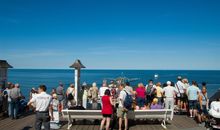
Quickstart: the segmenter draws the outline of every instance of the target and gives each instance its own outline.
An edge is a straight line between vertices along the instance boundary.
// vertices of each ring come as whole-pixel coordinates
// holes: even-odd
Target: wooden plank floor
[[[17,120],[11,120],[10,118],[0,119],[0,130],[34,130],[34,126],[35,116],[34,114],[30,114],[22,117]],[[182,115],[175,115],[173,121],[168,124],[167,127],[168,130],[205,130],[205,128],[204,127],[200,127],[196,124],[194,120],[186,116]],[[163,130],[163,129],[159,123],[153,123],[144,121],[140,121],[136,122],[133,121],[129,122],[129,130]],[[77,123],[71,127],[71,130],[98,130],[99,128],[99,122],[94,123],[89,121],[85,121],[83,122]],[[66,130],[67,128],[67,122],[62,122],[63,126],[62,125],[61,130]]]

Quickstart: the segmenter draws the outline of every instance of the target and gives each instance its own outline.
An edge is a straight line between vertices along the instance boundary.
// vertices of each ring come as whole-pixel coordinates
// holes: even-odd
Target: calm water
[[[214,92],[220,88],[220,71],[184,71],[168,70],[170,71],[160,70],[82,70],[81,77],[81,83],[85,81],[86,83],[91,84],[92,82],[96,82],[100,85],[101,84],[103,79],[110,78],[116,78],[120,76],[125,76],[129,78],[139,78],[139,81],[136,81],[131,84],[135,85],[139,82],[143,82],[145,85],[149,79],[154,79],[154,75],[157,74],[159,75],[159,78],[155,80],[155,82],[159,81],[163,83],[167,81],[167,80],[176,81],[176,76],[180,75],[183,77],[187,77],[190,81],[195,80],[199,83],[203,82],[207,82],[209,84],[207,84],[209,96],[211,96]],[[22,93],[27,97],[28,94],[31,88],[33,87],[37,88],[40,84],[45,84],[48,88],[48,92],[50,92],[52,88],[54,88],[58,86],[59,81],[63,82],[65,84],[65,88],[67,88],[69,84],[74,82],[74,72],[73,70],[49,69],[50,70],[44,69],[10,69],[9,72],[8,77],[9,75],[9,81],[15,83],[19,83],[21,86]]]

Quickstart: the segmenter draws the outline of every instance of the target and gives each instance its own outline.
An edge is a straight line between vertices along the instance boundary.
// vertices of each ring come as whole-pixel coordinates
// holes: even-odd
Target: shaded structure
[[[70,67],[71,68],[75,68],[75,93],[74,98],[76,102],[77,106],[79,102],[80,97],[79,99],[80,84],[80,72],[81,68],[86,68],[81,62],[78,58]]]
[[[0,60],[0,88],[4,88],[7,87],[7,79],[8,77],[7,76],[8,68],[14,68],[9,64],[8,63],[6,60]]]
[[[217,101],[215,100],[220,99],[220,89],[218,89],[209,99],[211,104],[212,101]]]

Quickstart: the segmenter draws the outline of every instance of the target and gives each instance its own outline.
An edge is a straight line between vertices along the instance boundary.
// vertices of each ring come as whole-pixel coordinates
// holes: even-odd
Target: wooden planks
[[[11,120],[10,118],[2,119],[0,121],[0,130],[34,130],[34,126],[35,116],[33,113],[32,115],[28,115],[18,119],[19,120]],[[205,130],[205,128],[203,127],[199,127],[194,120],[186,116],[182,115],[176,115],[171,123],[167,125],[167,129],[170,130]],[[163,130],[163,129],[160,124],[156,123],[152,123],[151,121],[146,121],[142,120],[144,121],[133,122],[135,121],[129,122],[130,125],[129,130]],[[98,130],[99,128],[99,122],[95,123],[91,121],[78,122],[77,120],[77,123],[72,126],[71,129],[72,130]],[[66,121],[61,123],[64,124],[61,128],[61,130],[66,130],[67,128],[67,123]]]

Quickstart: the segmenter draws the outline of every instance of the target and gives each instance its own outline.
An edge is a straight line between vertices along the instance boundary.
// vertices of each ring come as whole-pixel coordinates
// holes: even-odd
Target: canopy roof
[[[14,68],[9,64],[7,64],[9,63],[5,60],[0,60],[0,68]]]
[[[78,58],[70,67],[71,68],[86,68],[81,62]]]

